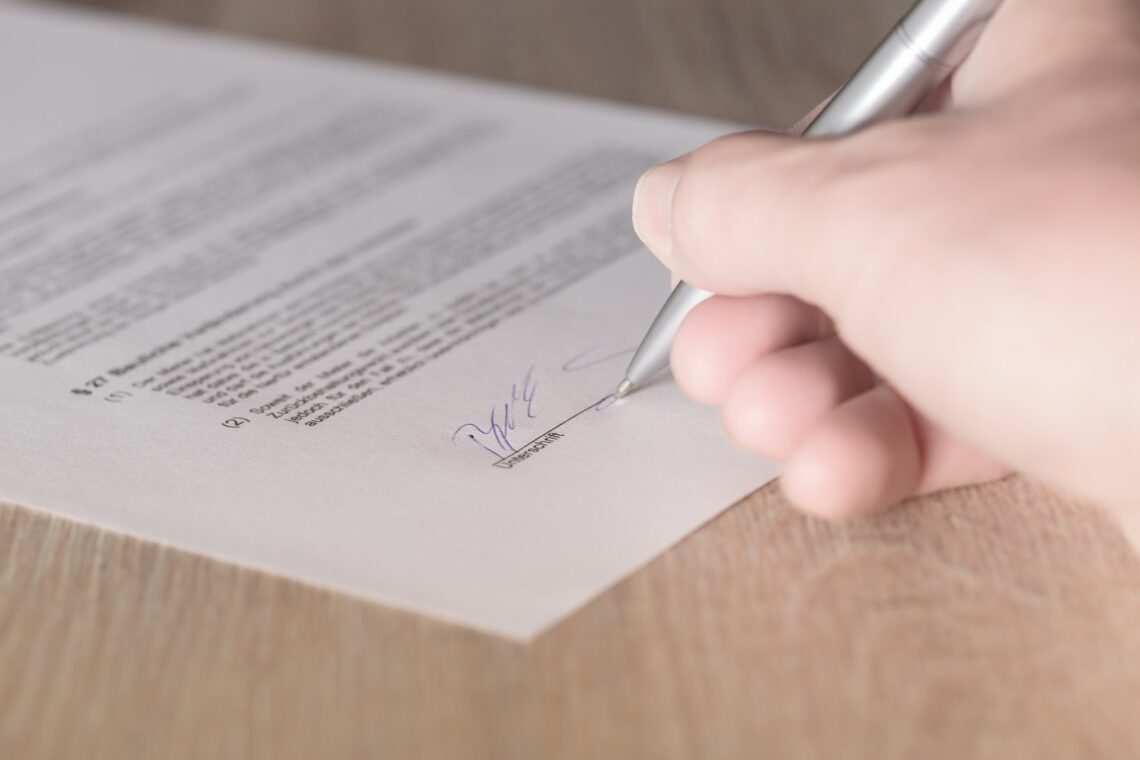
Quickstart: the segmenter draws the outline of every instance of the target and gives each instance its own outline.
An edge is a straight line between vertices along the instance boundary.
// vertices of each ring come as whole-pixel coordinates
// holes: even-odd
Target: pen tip
[[[624,379],[618,386],[615,392],[615,397],[619,399],[624,397],[630,393],[634,388],[633,382],[628,379]]]

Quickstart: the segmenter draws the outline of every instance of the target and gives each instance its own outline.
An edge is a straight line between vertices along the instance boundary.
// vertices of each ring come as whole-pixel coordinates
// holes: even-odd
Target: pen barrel
[[[626,376],[635,386],[640,386],[669,366],[670,350],[674,339],[685,316],[700,303],[710,298],[712,294],[681,281],[674,289],[643,339],[627,369]]]
[[[912,48],[917,54],[942,64],[951,69],[960,65],[972,50],[983,31],[1002,3],[1002,0],[924,0],[917,3],[898,25],[897,31],[907,38]]]
[[[967,56],[988,22],[1001,4],[1001,0],[921,0],[896,26],[889,36],[862,65],[858,71],[805,131],[807,137],[837,136],[858,130],[873,123],[905,116],[914,111],[922,102]]]

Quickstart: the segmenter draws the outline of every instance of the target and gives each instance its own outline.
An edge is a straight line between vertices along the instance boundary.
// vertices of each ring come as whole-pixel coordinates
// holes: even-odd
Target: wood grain
[[[753,495],[528,647],[7,505],[0,505],[0,757],[329,758],[685,758],[1140,757],[1140,562],[1103,515],[1017,478],[995,485],[930,497],[879,518],[837,526],[792,513],[773,487]],[[111,0],[110,5],[180,22],[774,125],[789,122],[836,84],[904,2],[819,0],[394,0]]]

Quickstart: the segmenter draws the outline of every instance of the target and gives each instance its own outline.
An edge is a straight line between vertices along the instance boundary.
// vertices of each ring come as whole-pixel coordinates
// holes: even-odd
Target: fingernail
[[[681,174],[682,164],[678,161],[671,161],[652,168],[640,178],[634,191],[633,208],[633,224],[635,232],[645,245],[664,263],[669,266],[673,250],[672,219],[673,197]]]

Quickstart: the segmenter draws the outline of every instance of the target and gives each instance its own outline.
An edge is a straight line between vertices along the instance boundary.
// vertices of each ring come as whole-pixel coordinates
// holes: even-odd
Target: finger
[[[781,482],[788,499],[809,513],[833,519],[878,512],[914,495],[975,482],[984,482],[1003,476],[1007,471],[999,464],[967,450],[914,414],[890,386],[880,385],[838,406],[811,432],[787,462]]]
[[[790,135],[800,135],[823,110],[835,95],[833,94],[820,103],[799,121],[785,132]],[[670,271],[670,282],[671,288],[675,288],[680,282],[682,278],[674,272]],[[638,201],[637,197],[642,186],[641,182],[635,190],[634,208],[638,207]]]
[[[801,443],[813,428],[842,402],[872,387],[875,378],[867,366],[845,347],[837,337],[833,337],[785,349],[762,357],[754,361],[737,376],[722,407],[722,418],[729,436],[742,447],[778,460],[786,459]]]
[[[731,298],[718,296],[701,303],[686,317],[675,339],[671,356],[671,366],[674,377],[683,390],[697,402],[718,405],[723,402],[734,380],[751,362],[766,354],[820,338],[830,332],[830,323],[818,310],[788,296],[756,296],[748,298]]]
[[[930,177],[932,151],[927,147],[927,128],[915,123],[867,130],[888,137],[859,135],[839,140],[803,140],[756,131],[723,137],[683,157],[651,169],[638,183],[634,204],[634,227],[645,244],[666,266],[691,284],[724,295],[747,295],[779,291],[825,307],[841,296],[852,281],[883,270],[903,247],[897,234],[893,246],[885,235],[895,229],[881,220],[934,194],[936,180]]]
[[[995,459],[983,454],[922,415],[911,410],[917,444],[921,453],[921,474],[915,490],[917,496],[962,486],[998,480],[1011,474],[1011,469]]]
[[[818,105],[810,112],[785,132],[791,135],[800,135],[823,110],[828,104],[834,96],[834,93]],[[675,288],[681,281],[681,277],[674,272],[670,271],[670,284],[671,288]],[[634,204],[635,210],[638,204],[637,201],[638,190],[635,189],[635,197]],[[638,188],[642,188],[640,182]]]
[[[907,410],[899,397],[887,386],[881,385],[839,406],[807,438],[787,462],[782,479],[783,491],[794,504],[814,515],[834,519],[865,514],[887,507],[914,493],[919,481],[921,462],[918,448]]]

